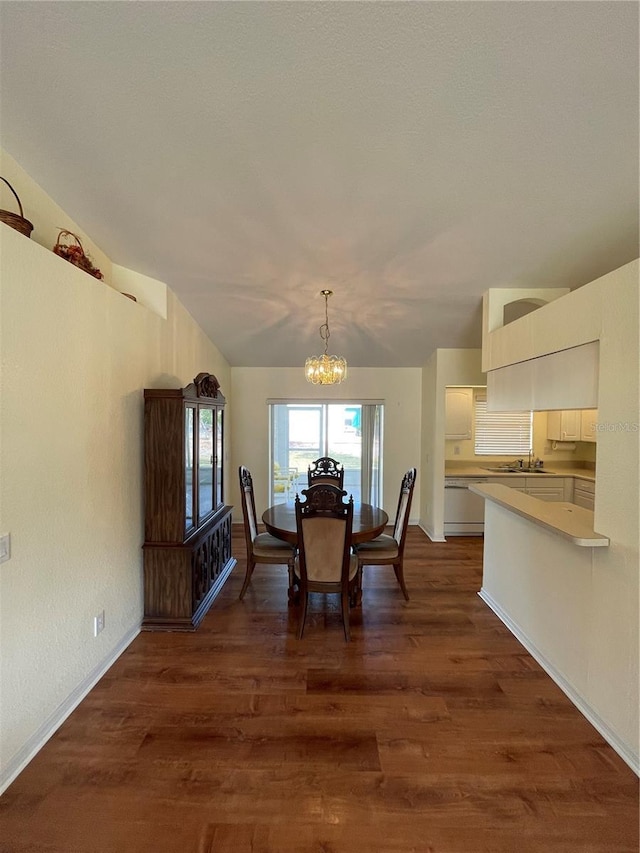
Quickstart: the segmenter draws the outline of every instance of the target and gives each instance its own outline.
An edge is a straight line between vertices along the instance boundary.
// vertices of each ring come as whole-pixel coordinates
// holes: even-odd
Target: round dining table
[[[383,532],[389,520],[386,512],[381,508],[365,503],[354,502],[354,507],[352,529],[352,543],[359,544],[374,539]],[[295,545],[297,544],[297,536],[295,510],[293,501],[274,505],[268,508],[262,515],[262,520],[267,531],[273,536]]]

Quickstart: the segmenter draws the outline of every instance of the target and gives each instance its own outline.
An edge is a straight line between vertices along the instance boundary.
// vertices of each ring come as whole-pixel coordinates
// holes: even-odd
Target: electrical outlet
[[[103,610],[94,617],[94,637],[96,637],[104,630],[105,624],[105,611]]]
[[[11,533],[0,535],[0,563],[9,560],[11,555],[11,547],[10,534]]]
[[[460,447],[459,445],[455,445],[454,448],[454,455],[460,455]]]

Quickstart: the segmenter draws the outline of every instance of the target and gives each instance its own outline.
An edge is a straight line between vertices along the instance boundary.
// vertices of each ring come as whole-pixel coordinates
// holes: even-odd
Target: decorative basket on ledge
[[[13,194],[19,206],[20,215],[14,213],[9,211],[0,209],[0,220],[29,238],[34,227],[32,223],[23,216],[23,209],[19,197],[9,182],[5,178],[0,176],[0,178],[9,188]]]
[[[80,240],[76,234],[65,229],[60,229],[56,243],[53,249],[54,253],[64,258],[74,265],[95,277],[102,280],[104,277],[100,270],[94,266],[89,258],[85,253]]]

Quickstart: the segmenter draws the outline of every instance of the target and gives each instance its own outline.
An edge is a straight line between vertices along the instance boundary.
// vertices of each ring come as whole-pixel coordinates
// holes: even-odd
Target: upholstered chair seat
[[[359,590],[360,569],[358,559],[352,551],[351,543],[353,516],[353,498],[346,503],[342,500],[346,493],[335,485],[318,483],[302,491],[305,501],[296,496],[296,525],[299,551],[294,563],[294,575],[299,584],[302,609],[297,637],[302,638],[304,630],[310,592],[340,594],[343,626],[346,641],[350,640],[349,605],[356,601]]]
[[[247,563],[245,579],[239,597],[243,599],[249,585],[256,564],[283,564],[288,566],[289,580],[289,599],[294,598],[294,560],[297,548],[267,533],[258,533],[252,477],[246,466],[239,466],[239,478],[247,556]]]
[[[357,554],[361,562],[365,563],[366,559],[370,557],[374,559],[381,556],[386,559],[390,559],[399,555],[399,544],[390,534],[382,534],[375,539],[361,544],[357,546]]]
[[[405,599],[409,601],[409,596],[405,582],[403,567],[404,550],[413,491],[416,477],[416,469],[412,468],[405,473],[402,480],[394,528],[393,535],[383,533],[374,540],[356,545],[354,547],[361,571],[365,565],[392,565],[397,579]]]
[[[282,540],[275,537],[268,533],[259,533],[253,541],[252,549],[254,557],[273,558],[273,562],[277,563],[281,561],[286,564],[290,559],[292,551],[292,546]]]

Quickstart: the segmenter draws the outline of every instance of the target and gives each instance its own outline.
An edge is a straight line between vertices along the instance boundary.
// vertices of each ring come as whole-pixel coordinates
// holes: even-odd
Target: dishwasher
[[[485,484],[489,482],[489,478],[463,477],[445,477],[444,510],[444,532],[445,536],[482,534],[484,530],[484,499],[468,490],[468,485]]]

